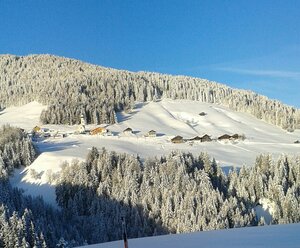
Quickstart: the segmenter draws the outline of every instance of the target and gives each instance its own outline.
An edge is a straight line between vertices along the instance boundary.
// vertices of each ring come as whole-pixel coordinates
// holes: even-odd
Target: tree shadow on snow
[[[140,103],[136,103],[134,108],[133,109],[130,113],[118,112],[116,112],[117,122],[119,123],[123,122],[127,120],[130,120],[133,116],[139,112],[141,112],[139,111],[149,103],[146,102],[142,102]]]
[[[61,151],[67,149],[68,149],[71,147],[78,147],[80,143],[77,141],[62,142],[58,143],[53,142],[49,141],[45,142],[42,142],[36,143],[36,147],[38,148],[39,153],[46,152],[52,152]]]
[[[156,136],[159,137],[165,136],[165,134],[163,133],[157,133]]]

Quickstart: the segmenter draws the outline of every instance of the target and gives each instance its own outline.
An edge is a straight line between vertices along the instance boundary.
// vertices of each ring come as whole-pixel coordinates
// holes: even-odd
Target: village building
[[[106,128],[102,127],[99,127],[95,128],[92,130],[90,132],[91,135],[103,135],[107,133],[108,131]]]
[[[235,134],[231,136],[231,139],[239,139],[240,137],[240,135],[236,134]]]
[[[123,132],[125,134],[132,134],[133,132],[134,131],[130,128],[126,128]]]
[[[201,138],[202,137],[196,136],[193,138],[189,139],[189,141],[197,141],[201,142]]]
[[[83,114],[81,114],[80,119],[80,124],[77,131],[82,134],[84,134],[86,132],[85,125],[86,125],[85,120]]]
[[[156,137],[157,135],[156,131],[155,130],[151,130],[144,136],[149,137]]]
[[[51,134],[48,132],[46,132],[42,134],[42,137],[47,138],[51,137]]]
[[[183,137],[181,136],[176,136],[170,140],[172,141],[170,142],[175,143],[183,143],[184,141]]]
[[[189,141],[204,142],[208,142],[212,141],[211,137],[208,135],[206,134],[201,137],[197,136],[196,136],[193,138],[189,139]]]
[[[78,132],[81,134],[84,134],[86,130],[85,131],[85,126],[84,125],[80,125],[78,128]]]
[[[219,137],[218,136],[218,140],[227,140],[231,139],[231,136],[227,134],[225,134],[223,135]]]
[[[32,133],[37,133],[41,132],[41,128],[39,126],[35,126],[32,131],[34,132]]]
[[[206,134],[201,137],[201,142],[211,142],[212,140],[210,136]]]
[[[48,128],[42,128],[38,126],[35,126],[32,131],[32,138],[33,136],[36,137],[40,137],[47,138],[51,137],[51,134]]]

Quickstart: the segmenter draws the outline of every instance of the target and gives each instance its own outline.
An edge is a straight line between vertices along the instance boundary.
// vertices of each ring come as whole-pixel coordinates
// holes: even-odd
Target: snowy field
[[[300,238],[299,234],[300,230],[300,224],[289,224],[287,225],[280,225],[257,227],[250,227],[234,229],[200,232],[185,234],[168,235],[145,238],[134,239],[128,240],[129,248],[165,248],[169,247],[176,248],[239,248],[300,248]],[[116,242],[111,242],[87,246],[84,248],[124,248],[123,241],[114,241]]]
[[[259,120],[247,114],[235,112],[219,105],[210,104],[184,100],[163,100],[158,102],[138,103],[131,114],[117,113],[118,123],[107,127],[115,136],[102,136],[80,135],[71,134],[77,130],[78,126],[44,125],[43,127],[70,134],[65,138],[49,138],[37,141],[36,145],[41,153],[32,165],[23,170],[17,171],[11,181],[13,185],[23,188],[26,192],[35,195],[42,195],[47,202],[55,205],[54,186],[49,183],[50,174],[59,173],[63,161],[71,161],[75,159],[83,160],[93,146],[100,148],[105,147],[106,149],[138,155],[143,159],[147,157],[158,156],[177,150],[191,152],[196,155],[202,152],[206,152],[215,158],[218,163],[224,167],[248,165],[253,166],[257,155],[263,153],[270,153],[277,157],[283,154],[300,155],[300,144],[294,144],[295,140],[300,140],[300,130],[290,133],[279,128]],[[8,108],[0,112],[0,125],[8,123],[30,131],[34,126],[39,125],[39,115],[45,107],[35,101],[21,107]],[[169,140],[178,134],[186,139],[207,134],[213,139],[225,134],[232,135],[236,133],[245,135],[246,139],[242,141],[215,141],[210,142],[173,144]],[[157,132],[157,137],[143,137],[146,133],[152,129]],[[133,134],[127,135],[123,134],[123,130],[129,127],[133,129]],[[96,126],[91,125],[86,128],[90,130]],[[31,170],[36,172],[36,177],[32,176]],[[207,114],[200,117],[201,111]]]

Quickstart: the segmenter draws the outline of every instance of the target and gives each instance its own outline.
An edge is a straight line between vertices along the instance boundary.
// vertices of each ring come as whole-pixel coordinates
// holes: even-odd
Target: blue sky
[[[22,55],[46,53],[69,57],[104,66],[135,71],[153,71],[171,74],[181,74],[204,78],[224,83],[232,87],[250,89],[300,108],[300,98],[297,94],[300,90],[300,0],[232,0],[228,1],[220,0],[118,0],[81,0],[53,0],[49,1],[41,0],[0,0],[0,54],[11,54]]]

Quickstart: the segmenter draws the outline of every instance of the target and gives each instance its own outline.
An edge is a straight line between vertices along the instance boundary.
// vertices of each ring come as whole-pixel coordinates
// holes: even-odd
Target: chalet
[[[202,142],[201,139],[202,138],[198,136],[194,136],[196,137],[189,139],[189,141],[197,141]]]
[[[51,135],[48,128],[42,128],[38,126],[35,126],[32,131],[32,134],[36,136],[46,137],[45,138],[52,136]]]
[[[157,135],[156,131],[155,130],[151,130],[144,136],[149,137],[156,137]]]
[[[231,139],[239,139],[240,137],[240,135],[236,134],[235,134],[231,136]]]
[[[109,131],[105,128],[103,127],[98,127],[90,131],[90,134],[93,135],[103,135]]]
[[[37,133],[41,132],[41,128],[39,126],[35,126],[33,129],[33,133]]]
[[[201,142],[211,142],[212,140],[210,136],[206,134],[201,137]]]
[[[133,132],[134,131],[130,128],[126,128],[123,132],[125,134],[132,134]]]
[[[176,136],[170,140],[172,141],[170,142],[175,143],[183,143],[184,141],[183,137],[179,136]]]
[[[232,137],[230,135],[226,134],[223,135],[219,137],[218,136],[218,140],[228,140]]]

